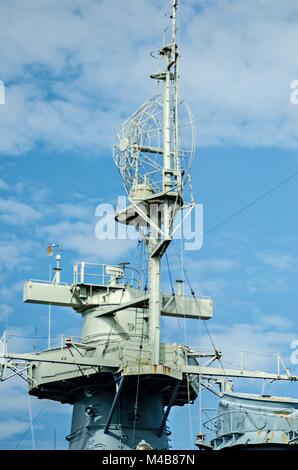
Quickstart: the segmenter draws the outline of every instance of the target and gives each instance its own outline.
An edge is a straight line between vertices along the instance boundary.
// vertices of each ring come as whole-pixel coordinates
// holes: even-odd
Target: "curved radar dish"
[[[163,96],[158,95],[145,103],[124,123],[117,134],[118,142],[114,147],[113,157],[122,177],[127,192],[132,195],[136,187],[143,187],[147,193],[160,193],[163,189],[163,171],[164,163],[163,150],[164,146],[163,137],[163,117],[164,111]],[[171,113],[171,162],[173,173],[172,183],[175,190],[178,179],[183,187],[188,178],[195,151],[196,136],[194,119],[190,108],[187,103],[180,99],[178,108],[179,112],[178,126],[175,125],[174,112]]]

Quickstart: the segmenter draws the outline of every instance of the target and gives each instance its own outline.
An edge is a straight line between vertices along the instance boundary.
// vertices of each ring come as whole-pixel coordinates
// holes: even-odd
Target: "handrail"
[[[30,280],[26,281],[27,283],[32,282],[43,284],[53,285],[54,286],[58,285],[71,286],[69,283],[65,282],[59,282],[59,284],[56,284],[55,282],[48,280],[42,280],[32,279],[28,279]]]
[[[231,416],[233,421],[233,415],[240,415],[249,418],[252,424],[256,427],[250,431],[253,431],[257,429],[253,419],[248,415],[253,414],[260,416],[267,416],[271,412],[252,410],[244,410],[239,409],[237,410],[232,410],[224,412],[208,420],[203,423],[203,427],[209,431],[215,433],[220,425],[223,421],[225,416]],[[297,419],[298,418],[293,416],[292,417],[290,413],[287,417],[287,420]],[[231,428],[233,428],[234,423],[231,420]],[[232,429],[231,431],[229,432],[233,433]],[[250,430],[246,430],[247,433]]]
[[[129,286],[140,288],[141,282],[141,275],[142,271],[138,271],[137,269],[119,264],[117,265],[109,265],[105,264],[89,263],[82,261],[77,261],[74,265],[73,280],[74,284],[85,284],[109,286],[120,286],[131,285]]]

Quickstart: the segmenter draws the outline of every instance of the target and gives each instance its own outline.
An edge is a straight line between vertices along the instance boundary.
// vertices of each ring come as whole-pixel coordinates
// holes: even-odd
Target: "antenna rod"
[[[176,39],[177,29],[177,14],[178,0],[173,0],[171,16],[172,22],[172,43],[163,47],[159,53],[166,59],[166,70],[161,76],[163,80],[163,147],[163,189],[165,196],[163,207],[163,228],[165,240],[171,240],[170,234],[172,213],[172,204],[167,195],[173,188],[173,177],[177,178],[176,183],[180,189],[180,185],[181,177],[178,165],[178,107],[179,103],[178,98],[178,82],[177,65],[178,59]],[[150,324],[152,348],[153,353],[152,360],[154,365],[160,364],[160,313],[161,309],[160,300],[160,266],[162,253],[155,250],[160,242],[157,230],[151,230],[150,249],[151,253],[149,269],[150,273]],[[157,215],[155,222],[160,230],[162,222]]]
[[[174,108],[173,112],[174,118],[174,168],[176,172],[178,191],[181,191],[181,171],[179,161],[179,77],[179,57],[177,39],[177,20],[178,0],[173,0],[172,7],[172,59],[174,62]]]
[[[173,45],[175,45],[177,41],[176,42],[177,30],[177,14],[178,4],[178,0],[173,0],[172,5],[172,41]]]

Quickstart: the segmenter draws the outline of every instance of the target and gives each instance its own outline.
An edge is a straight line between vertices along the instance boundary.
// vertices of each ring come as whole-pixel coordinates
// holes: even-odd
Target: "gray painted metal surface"
[[[297,445],[298,429],[298,400],[269,396],[262,396],[251,394],[237,394],[232,393],[224,395],[220,402],[217,416],[204,424],[205,429],[214,433],[212,438],[209,442],[205,442],[200,435],[196,445],[202,448],[211,448],[215,450],[221,450],[229,448],[274,449],[282,449]]]
[[[177,28],[176,19],[178,0],[172,0],[172,35],[169,44],[164,44],[158,53],[165,62],[165,70],[150,77],[163,83],[163,94],[148,101],[121,126],[114,152],[114,159],[119,169],[129,196],[130,206],[116,216],[117,222],[135,226],[147,250],[148,260],[148,286],[142,277],[143,272],[132,270],[122,263],[115,266],[98,265],[82,262],[75,263],[72,283],[61,283],[61,255],[56,256],[55,276],[52,282],[28,281],[24,287],[24,302],[54,305],[71,308],[82,316],[83,326],[80,340],[69,338],[58,348],[30,354],[9,354],[6,348],[0,368],[2,381],[18,374],[27,379],[30,395],[73,405],[72,427],[68,439],[70,449],[127,449],[142,448],[167,449],[169,445],[169,432],[166,425],[171,408],[193,403],[203,387],[212,391],[214,384],[219,385],[221,397],[231,377],[294,381],[298,379],[288,372],[274,374],[240,369],[222,369],[220,352],[215,349],[210,353],[194,351],[182,344],[160,343],[161,315],[188,319],[207,320],[213,316],[212,300],[183,295],[183,289],[180,283],[176,293],[164,294],[160,292],[161,261],[173,238],[175,217],[182,208],[190,210],[195,206],[191,188],[189,170],[194,153],[195,139],[194,123],[190,109],[179,97],[179,55],[176,37]],[[201,437],[197,445],[219,450],[227,447],[268,444],[293,444],[297,441],[297,401],[225,393],[221,401],[218,415],[211,423],[214,434],[209,444]],[[181,146],[181,131],[187,127],[190,139]],[[187,183],[191,202],[184,202]],[[183,122],[182,109],[188,121]],[[213,368],[215,360],[220,364]]]
[[[136,382],[122,388],[107,430],[105,431],[107,422],[116,394],[116,388],[114,383],[86,387],[84,394],[74,405],[71,433],[67,438],[70,450],[91,449],[117,449],[128,450],[133,448],[143,440],[149,443],[154,449],[168,449],[168,431],[164,429],[159,437],[158,432],[163,416],[163,401],[161,392],[157,393],[152,393],[150,381],[146,381],[139,389],[139,404],[136,409]]]
[[[28,281],[24,283],[23,299],[25,303],[49,304],[53,305],[73,308],[79,312],[83,312],[91,307],[97,307],[101,306],[102,311],[97,315],[107,315],[112,314],[116,311],[138,306],[145,307],[148,311],[148,306],[149,296],[143,291],[125,286],[117,285],[110,288],[108,293],[106,285],[69,285],[67,284],[61,285],[37,281]],[[180,295],[161,294],[161,310],[160,314],[163,316],[178,317],[209,320],[213,314],[213,301],[209,298],[193,298],[192,296]],[[106,299],[110,292],[114,294],[117,289],[119,298],[130,299],[126,304],[113,304],[108,308],[109,301],[104,302],[103,295]],[[115,295],[113,295],[113,301],[115,301]]]

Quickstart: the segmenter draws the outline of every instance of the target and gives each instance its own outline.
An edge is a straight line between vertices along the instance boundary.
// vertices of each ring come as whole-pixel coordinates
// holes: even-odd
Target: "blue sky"
[[[112,148],[119,125],[144,101],[160,91],[148,76],[160,66],[148,54],[160,46],[169,1],[139,0],[83,0],[2,0],[0,7],[0,79],[6,83],[6,104],[0,106],[0,311],[1,331],[8,321],[11,351],[27,351],[45,346],[47,333],[47,307],[22,305],[22,284],[27,278],[47,279],[50,261],[46,255],[47,243],[56,242],[63,246],[63,278],[70,279],[73,260],[82,259],[108,263],[134,259],[136,246],[133,242],[98,241],[95,236],[95,207],[102,202],[114,203],[124,191],[112,158]],[[211,2],[189,0],[181,7],[179,32],[182,56],[181,93],[191,105],[197,123],[198,145],[192,172],[193,184],[196,200],[204,204],[204,232],[208,231],[297,171],[298,123],[298,107],[290,104],[291,82],[298,78],[296,47],[298,36],[298,6],[292,1],[275,2],[255,0],[253,9],[250,1],[215,0]],[[296,311],[298,260],[297,176],[248,209],[206,235],[202,250],[185,254],[185,265],[197,294],[211,296],[214,300],[214,318],[208,324],[217,347],[226,354],[226,363],[239,364],[239,350],[245,349],[247,366],[268,370],[276,368],[273,356],[279,351],[290,366],[291,342],[298,338]],[[29,448],[32,444],[28,424],[28,401],[25,384],[17,379],[0,386],[0,447],[4,449]],[[58,448],[65,448],[70,424],[70,407],[32,400],[37,448],[53,448],[54,432]],[[210,347],[203,324],[187,322],[185,329],[174,320],[164,320],[163,340],[187,341],[194,346]],[[81,324],[79,315],[65,309],[53,308],[52,335],[79,335]],[[189,415],[186,408],[174,412],[170,422],[173,429],[172,442],[177,447],[190,447],[190,437],[174,424],[182,421],[188,426]],[[268,393],[298,395],[297,385],[270,385]],[[198,430],[198,404],[192,408],[193,434]],[[169,248],[174,272],[179,269],[174,247]],[[250,382],[247,386],[250,390],[260,390],[260,386]],[[170,289],[166,271],[163,280],[165,288]],[[298,373],[297,366],[291,365],[292,373]],[[38,340],[32,339],[37,328]]]

